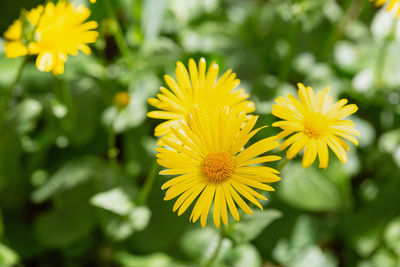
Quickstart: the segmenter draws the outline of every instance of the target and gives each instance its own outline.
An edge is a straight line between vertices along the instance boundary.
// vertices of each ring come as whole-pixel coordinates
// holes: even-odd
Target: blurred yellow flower
[[[200,218],[201,225],[205,227],[211,204],[214,203],[213,210],[213,219],[216,227],[220,227],[220,219],[226,226],[228,222],[227,205],[234,219],[239,220],[239,214],[235,202],[245,213],[252,214],[252,211],[240,195],[262,209],[261,205],[256,198],[266,200],[264,196],[257,192],[253,188],[270,191],[274,190],[271,186],[264,184],[281,180],[278,176],[279,172],[275,169],[263,166],[253,166],[257,164],[279,160],[279,156],[270,155],[260,157],[260,155],[279,146],[279,142],[273,137],[263,139],[244,149],[243,148],[249,140],[253,136],[264,127],[252,130],[258,118],[257,116],[252,116],[249,120],[244,112],[238,114],[227,107],[213,112],[201,112],[198,108],[188,115],[187,124],[181,123],[179,130],[172,128],[172,132],[179,141],[173,142],[165,136],[161,138],[167,147],[158,147],[157,162],[168,169],[159,173],[165,175],[180,175],[163,184],[162,189],[167,189],[164,200],[170,200],[178,197],[173,207],[173,211],[178,211],[178,215],[182,214],[191,204],[197,198],[190,217],[190,221],[195,222]]]
[[[30,54],[37,54],[36,65],[39,70],[47,72],[51,71],[56,75],[60,74],[64,72],[64,64],[67,59],[68,55],[77,55],[79,49],[86,54],[90,54],[90,49],[86,44],[95,42],[98,36],[96,21],[83,22],[90,16],[90,10],[83,5],[76,7],[69,3],[64,1],[60,1],[55,5],[51,2],[47,4],[44,9],[42,5],[26,13],[28,23],[24,23],[24,17],[17,20],[10,26],[4,36],[7,40],[5,45],[7,57],[15,57]]]
[[[356,112],[358,108],[355,104],[345,105],[348,101],[344,98],[334,104],[332,98],[328,95],[329,87],[314,94],[313,88],[298,84],[299,89],[298,93],[300,102],[293,95],[288,94],[286,98],[282,97],[277,98],[272,108],[272,114],[283,120],[276,122],[272,125],[284,129],[276,138],[281,139],[293,134],[280,145],[280,151],[290,146],[286,154],[289,160],[305,148],[302,164],[304,168],[309,167],[314,161],[318,153],[319,168],[327,168],[329,159],[328,145],[343,164],[347,161],[347,156],[346,151],[350,150],[343,138],[348,139],[356,145],[358,145],[358,140],[353,136],[360,136],[359,132],[354,129],[354,123],[350,120],[344,120],[342,119]]]
[[[219,65],[213,62],[206,72],[206,62],[204,58],[200,58],[198,67],[193,59],[189,59],[189,73],[181,62],[177,62],[176,72],[177,82],[170,75],[165,75],[165,80],[171,91],[163,87],[159,88],[161,93],[157,95],[157,98],[150,98],[148,102],[153,106],[161,110],[148,112],[148,117],[167,120],[167,121],[160,124],[155,128],[155,136],[161,136],[169,132],[171,128],[177,128],[189,113],[192,112],[195,106],[199,106],[202,110],[220,108],[227,106],[240,112],[250,113],[254,111],[254,103],[246,99],[250,96],[242,89],[235,89],[240,84],[240,80],[236,78],[236,74],[230,70],[226,71],[218,80]]]
[[[394,10],[396,14],[396,17],[399,17],[400,15],[400,0],[375,0],[375,5],[379,7],[387,3],[387,10],[389,11]]]
[[[36,62],[37,68],[42,71],[52,71],[56,75],[64,72],[64,65],[68,55],[77,55],[79,49],[86,54],[90,54],[91,50],[86,44],[95,42],[98,36],[98,32],[94,30],[98,25],[96,21],[83,22],[90,16],[90,10],[83,5],[76,7],[71,4],[64,1],[60,1],[55,5],[51,2],[46,5],[44,12],[35,31],[36,41],[31,43],[29,48],[31,52],[38,55]]]
[[[90,0],[90,3],[94,4],[95,2],[96,4],[96,0]]]
[[[118,92],[114,97],[114,105],[121,109],[122,109],[129,105],[130,101],[130,97],[128,93],[126,92]]]

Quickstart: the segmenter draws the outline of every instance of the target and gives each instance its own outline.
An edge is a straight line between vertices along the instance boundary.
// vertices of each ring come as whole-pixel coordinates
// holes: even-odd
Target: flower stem
[[[156,160],[154,160],[152,164],[144,185],[141,191],[138,196],[137,200],[137,204],[140,205],[141,205],[145,204],[147,200],[156,178],[157,174],[158,166]]]
[[[393,23],[392,30],[390,36],[384,39],[382,43],[381,48],[378,53],[376,62],[375,67],[376,79],[376,83],[378,87],[383,87],[384,85],[384,71],[387,57],[388,47],[390,43],[394,38],[396,32],[397,24],[397,20],[394,20]]]
[[[116,147],[116,135],[112,125],[109,128],[108,140],[107,145],[108,145],[107,154],[108,158],[111,163],[115,163],[116,162],[116,158],[118,154],[118,150]]]
[[[12,97],[14,88],[19,82],[23,72],[23,70],[26,64],[27,58],[27,56],[25,56],[22,61],[22,62],[18,68],[16,76],[7,93],[2,103],[1,102],[0,113],[0,126],[2,125],[5,118],[5,114],[8,108],[10,103],[9,103]]]
[[[335,23],[335,25],[331,32],[329,37],[326,39],[327,41],[324,46],[321,50],[321,58],[325,58],[331,55],[330,50],[331,52],[334,45],[336,41],[340,39],[344,33],[348,25],[349,25],[359,17],[364,7],[364,1],[358,0],[346,0],[343,6],[347,7],[345,13],[341,18],[339,22]]]
[[[219,236],[219,238],[217,246],[214,252],[210,258],[204,265],[204,267],[211,267],[214,263],[217,258],[222,246],[223,238],[224,236],[222,232],[222,227]]]
[[[120,52],[125,59],[127,59],[131,58],[131,54],[129,49],[125,41],[125,40],[122,29],[117,16],[114,8],[110,0],[104,0],[104,3],[109,16],[114,22],[116,26],[116,28],[113,32],[116,43]]]

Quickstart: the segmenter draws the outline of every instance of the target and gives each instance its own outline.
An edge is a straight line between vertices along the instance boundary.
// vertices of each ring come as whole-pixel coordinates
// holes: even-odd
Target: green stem
[[[221,231],[219,235],[219,238],[217,246],[214,252],[210,258],[204,265],[204,267],[211,267],[214,263],[217,258],[222,246],[223,240],[222,228],[221,227]]]
[[[387,50],[388,42],[385,40],[382,45],[380,50],[379,50],[375,67],[376,79],[376,83],[378,87],[382,87],[384,85],[383,72],[386,59],[387,55]]]
[[[389,44],[394,38],[394,36],[396,32],[397,24],[397,20],[394,20],[392,30],[390,36],[384,40],[380,49],[377,56],[377,60],[375,65],[376,81],[378,87],[382,87],[384,84],[384,76],[383,78],[385,63],[386,63],[387,53],[388,49],[387,48]]]
[[[63,100],[68,108],[68,111],[70,116],[74,121],[75,117],[75,112],[73,99],[71,93],[71,91],[69,87],[68,82],[63,79],[60,78],[61,82],[61,87]]]
[[[147,200],[152,188],[155,181],[155,179],[157,175],[158,166],[156,160],[154,160],[152,164],[151,168],[147,177],[144,185],[140,193],[139,194],[137,201],[138,205],[142,205],[146,203]]]
[[[116,28],[113,32],[118,48],[125,59],[130,59],[131,55],[130,51],[125,41],[124,35],[120,24],[114,8],[110,0],[104,0],[104,3],[109,16],[114,22],[116,26]]]
[[[286,157],[282,162],[277,169],[277,171],[281,172],[281,171],[289,161],[288,157],[287,159]]]
[[[107,152],[108,158],[112,164],[116,162],[116,158],[118,154],[118,150],[116,147],[116,135],[113,129],[113,128],[112,124],[109,128],[108,143],[108,150]]]
[[[344,6],[347,6],[345,13],[340,20],[333,29],[330,36],[325,44],[323,50],[322,48],[321,53],[322,58],[326,57],[331,54],[330,52],[336,41],[341,38],[347,26],[353,21],[357,20],[362,11],[364,7],[364,1],[358,0],[347,0]]]
[[[282,64],[280,69],[279,78],[282,82],[287,80],[290,73],[291,66],[292,64],[293,56],[295,53],[295,49],[297,46],[296,39],[298,31],[298,27],[299,23],[295,22],[290,25],[289,34],[288,32],[289,37],[288,40],[289,46],[289,50],[282,61]]]
[[[27,58],[27,56],[25,56],[17,71],[16,77],[15,78],[10,88],[6,94],[5,98],[1,104],[0,112],[0,124],[1,126],[5,118],[5,114],[8,108],[10,103],[9,103],[12,97],[14,89],[19,82],[23,72],[23,70],[26,64]]]

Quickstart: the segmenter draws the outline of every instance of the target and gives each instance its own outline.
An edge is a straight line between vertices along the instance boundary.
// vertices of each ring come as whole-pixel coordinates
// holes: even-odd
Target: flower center
[[[308,137],[312,138],[317,139],[325,135],[327,131],[329,128],[326,117],[318,113],[314,113],[305,118],[304,123],[304,132]]]
[[[213,152],[209,153],[203,161],[201,165],[201,170],[203,175],[212,183],[221,183],[225,181],[229,178],[232,173],[234,169],[234,165],[232,157],[228,152],[222,151],[217,152]]]

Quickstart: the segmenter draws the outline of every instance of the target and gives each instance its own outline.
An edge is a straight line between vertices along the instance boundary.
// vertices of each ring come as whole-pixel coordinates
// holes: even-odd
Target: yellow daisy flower
[[[190,220],[195,223],[200,217],[201,226],[205,227],[210,207],[213,202],[213,219],[216,226],[220,227],[220,219],[226,226],[228,222],[227,206],[234,219],[239,220],[239,214],[235,202],[245,213],[252,214],[252,211],[240,195],[262,209],[261,205],[256,198],[266,200],[264,196],[257,192],[253,188],[270,191],[274,190],[271,186],[264,184],[281,180],[278,176],[279,172],[275,169],[263,166],[254,166],[257,164],[279,160],[279,156],[270,155],[260,157],[260,155],[279,146],[279,142],[273,137],[263,139],[244,149],[243,148],[250,138],[260,131],[263,127],[252,130],[258,117],[253,115],[249,120],[244,112],[239,114],[233,112],[228,108],[211,112],[200,112],[198,108],[188,116],[187,125],[181,122],[181,128],[177,130],[173,128],[171,130],[180,143],[173,142],[165,136],[161,138],[167,147],[158,147],[157,162],[168,169],[159,173],[163,175],[180,175],[163,184],[162,189],[167,189],[164,200],[170,200],[178,197],[172,209],[180,215],[195,201]]]
[[[69,3],[64,1],[60,1],[55,5],[51,2],[47,4],[35,32],[36,41],[31,43],[29,48],[33,54],[38,54],[36,65],[39,70],[47,72],[52,70],[55,76],[64,72],[64,65],[68,55],[77,55],[79,50],[86,54],[90,54],[91,50],[86,44],[95,42],[98,36],[98,32],[94,30],[99,25],[94,21],[83,22],[90,16],[90,10],[83,5],[76,7]]]
[[[28,54],[38,54],[36,61],[36,65],[39,70],[47,72],[51,71],[56,75],[60,74],[64,72],[64,64],[67,59],[68,55],[76,55],[80,50],[86,54],[90,54],[90,49],[86,44],[95,42],[98,36],[97,27],[97,22],[94,21],[84,22],[90,16],[90,10],[84,6],[75,7],[70,3],[63,1],[59,1],[56,5],[50,1],[45,7],[39,6],[26,13],[27,26],[24,16],[14,22],[4,34],[6,40],[5,47],[7,57],[16,57]]]
[[[219,65],[213,62],[206,72],[206,62],[204,58],[200,58],[198,67],[193,59],[189,59],[189,73],[181,62],[177,62],[176,72],[177,82],[170,75],[165,75],[165,80],[170,90],[163,87],[160,88],[160,94],[155,98],[150,98],[148,102],[153,106],[161,110],[158,111],[150,111],[147,116],[154,118],[168,120],[160,124],[155,129],[155,136],[161,136],[169,132],[171,127],[176,129],[189,113],[192,112],[195,106],[199,106],[202,110],[220,108],[227,106],[240,112],[243,111],[250,113],[254,111],[254,103],[246,99],[250,96],[242,89],[234,89],[240,84],[240,80],[236,78],[236,74],[230,70],[226,71],[218,80]]]
[[[4,38],[6,39],[5,46],[5,53],[6,57],[13,58],[21,56],[27,55],[29,51],[28,50],[29,42],[33,40],[34,36],[34,30],[38,23],[41,16],[43,12],[43,6],[39,5],[38,7],[34,8],[29,11],[24,11],[19,19],[15,20],[11,26],[7,30],[4,34]]]
[[[344,120],[342,119],[356,112],[358,108],[355,104],[345,105],[348,101],[344,98],[334,104],[332,98],[328,95],[329,87],[314,94],[313,88],[298,84],[299,89],[298,93],[300,102],[293,95],[288,94],[286,98],[282,97],[277,98],[272,108],[272,114],[283,120],[271,124],[274,126],[279,127],[284,130],[276,137],[280,139],[284,138],[290,135],[280,146],[280,151],[290,146],[285,156],[289,159],[293,158],[298,153],[305,148],[302,163],[304,168],[309,167],[314,161],[318,153],[319,168],[327,168],[329,159],[328,145],[343,164],[347,161],[347,156],[346,152],[350,149],[342,138],[346,139],[358,146],[358,140],[353,136],[360,136],[359,132],[354,129],[354,123],[350,120]]]
[[[400,15],[400,0],[375,0],[375,5],[378,7],[383,5],[387,3],[388,3],[387,7],[387,11],[389,11],[394,10],[396,14],[396,17],[399,17]]]

